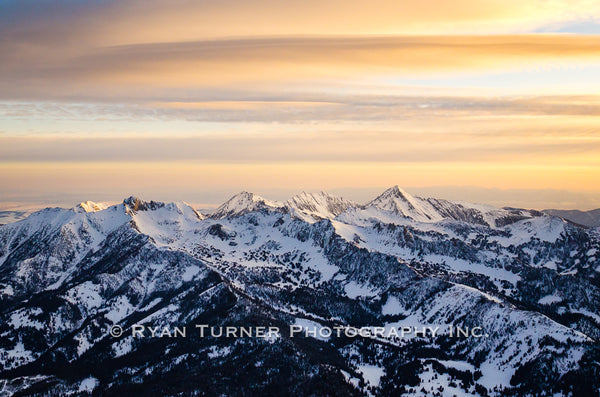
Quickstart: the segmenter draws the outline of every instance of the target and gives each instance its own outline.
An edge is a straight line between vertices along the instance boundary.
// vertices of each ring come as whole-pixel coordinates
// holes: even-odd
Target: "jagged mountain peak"
[[[165,203],[161,202],[151,201],[147,202],[135,196],[131,196],[125,199],[123,203],[127,208],[132,211],[149,211],[164,207]]]
[[[329,200],[334,201],[332,200],[347,201],[342,198],[335,196],[323,191],[315,192],[310,192],[302,191],[302,192],[294,196],[290,199],[285,202],[290,204],[291,202],[300,203],[309,203],[320,202]]]
[[[96,212],[101,211],[109,207],[109,205],[105,203],[99,202],[88,201],[90,200],[83,202],[82,202],[73,208],[77,212]]]
[[[307,221],[334,218],[352,206],[358,206],[355,203],[322,191],[313,193],[309,193],[303,192],[293,197],[285,202],[286,207],[295,215]]]
[[[411,195],[396,185],[388,189],[376,198],[367,204],[367,208],[374,208],[395,213],[407,218],[425,222],[438,221],[442,220],[443,218],[428,201]]]
[[[367,206],[373,203],[379,203],[385,201],[385,200],[396,199],[407,202],[413,202],[421,198],[414,196],[398,186],[399,185],[394,186],[387,189],[369,203],[368,202]]]
[[[309,199],[317,197],[324,197],[331,196],[331,195],[323,191],[315,192],[310,192],[302,191],[302,192],[292,197],[290,200],[299,199]]]
[[[398,186],[399,185],[395,185],[385,190],[379,197],[403,197],[412,196],[403,189]]]
[[[156,201],[145,201],[135,196],[131,196],[124,200],[122,205],[125,207],[125,212],[130,215],[133,216],[141,212],[149,212],[164,209],[168,212],[172,212],[176,214],[182,215],[186,218],[193,219],[204,219],[204,217],[190,205],[183,201],[170,202],[168,203]],[[165,216],[171,217],[174,215],[162,215],[158,217]]]
[[[214,211],[211,215],[212,218],[222,218],[232,216],[242,215],[249,212],[267,209],[280,209],[284,207],[282,203],[266,199],[256,194],[246,191],[242,191],[232,197]]]
[[[267,199],[254,193],[246,191],[243,191],[231,197],[226,203],[241,202],[270,202]]]
[[[241,191],[230,198],[228,201],[235,200],[248,200],[250,201],[259,200],[261,197],[251,192],[245,191]]]

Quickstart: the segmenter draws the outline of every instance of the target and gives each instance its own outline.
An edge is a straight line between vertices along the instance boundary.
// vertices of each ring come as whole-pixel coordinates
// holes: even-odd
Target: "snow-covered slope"
[[[215,210],[210,216],[216,219],[239,216],[249,212],[265,210],[277,210],[283,208],[283,204],[275,201],[271,201],[261,197],[253,193],[246,192],[242,192],[230,198],[230,199]]]
[[[313,222],[323,219],[334,218],[349,208],[358,206],[357,204],[321,191],[317,193],[308,193],[304,192],[286,201],[284,204],[291,214],[309,222]]]

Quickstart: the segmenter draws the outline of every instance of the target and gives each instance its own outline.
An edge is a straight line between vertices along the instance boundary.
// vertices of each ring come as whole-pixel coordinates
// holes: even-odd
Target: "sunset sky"
[[[14,1],[0,0],[0,210],[36,203],[67,205],[83,200],[116,201],[132,194],[155,200],[183,200],[203,206],[218,204],[236,191],[250,190],[279,200],[304,190],[326,190],[362,202],[388,186],[399,185],[416,194],[531,208],[569,208],[590,209],[600,207],[600,2],[596,0],[424,0],[182,1]]]

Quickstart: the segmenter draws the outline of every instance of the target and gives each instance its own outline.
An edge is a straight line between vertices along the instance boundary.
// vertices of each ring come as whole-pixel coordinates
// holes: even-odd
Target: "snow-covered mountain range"
[[[0,228],[0,388],[6,393],[66,395],[96,394],[101,395],[254,395],[596,395],[600,387],[600,230],[583,227],[537,211],[489,206],[413,196],[394,186],[364,205],[323,193],[304,193],[280,203],[244,191],[209,214],[202,214],[183,202],[162,203],[131,197],[109,208],[89,201],[70,209],[48,208]],[[192,331],[196,323],[214,326],[276,326],[285,331],[294,324],[309,329],[377,327],[386,332],[359,336],[302,334],[295,337],[286,332],[266,337],[225,338],[201,337]],[[189,327],[186,338],[132,336],[131,327],[141,324],[162,329]],[[436,335],[392,336],[391,329],[438,327]],[[460,337],[450,334],[450,326],[482,330],[482,337]],[[124,330],[118,337],[110,334],[114,325]]]

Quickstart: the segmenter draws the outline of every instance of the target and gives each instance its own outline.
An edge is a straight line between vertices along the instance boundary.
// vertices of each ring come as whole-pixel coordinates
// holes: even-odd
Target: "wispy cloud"
[[[172,90],[191,90],[248,88],[260,85],[282,88],[295,81],[326,79],[340,80],[381,76],[428,76],[432,73],[520,68],[525,61],[532,65],[545,60],[559,62],[590,60],[600,61],[599,37],[593,36],[552,36],[523,35],[519,36],[434,36],[279,38],[218,40],[187,42],[143,44],[87,49],[83,51],[58,57],[56,53],[30,52],[30,48],[9,50],[0,48],[8,57],[0,66],[0,98],[5,100],[26,99],[49,100],[63,99],[78,100],[122,97],[143,99],[170,96]],[[0,47],[12,46],[4,41]]]
[[[550,121],[532,130],[526,128],[489,130],[484,132],[460,130],[463,125],[450,120],[445,130],[437,133],[424,133],[418,130],[384,131],[355,129],[342,131],[330,131],[320,130],[281,134],[242,133],[213,135],[202,137],[174,138],[170,137],[148,138],[83,138],[73,137],[51,138],[45,137],[3,138],[3,144],[0,148],[0,157],[4,163],[26,162],[146,162],[191,161],[205,163],[305,162],[333,161],[346,162],[410,162],[414,163],[461,162],[485,163],[500,162],[534,165],[538,163],[553,164],[558,160],[565,166],[600,167],[597,155],[600,151],[600,137],[596,134],[572,128],[560,133],[552,129]]]
[[[141,121],[168,123],[172,121],[235,123],[307,123],[340,121],[355,122],[405,122],[402,127],[424,125],[434,134],[437,130],[432,124],[440,122],[461,123],[463,132],[468,131],[468,123],[482,125],[488,123],[486,131],[498,133],[495,123],[502,117],[502,128],[515,128],[515,123],[522,123],[523,128],[533,132],[545,124],[553,126],[553,131],[559,132],[564,127],[579,125],[582,132],[597,130],[600,123],[600,97],[595,95],[577,96],[572,95],[550,96],[514,96],[500,97],[478,96],[456,96],[364,95],[298,92],[277,95],[264,93],[261,100],[253,100],[250,93],[228,94],[237,100],[217,100],[201,97],[194,101],[175,101],[128,103],[84,103],[14,102],[0,103],[0,116],[6,121],[61,121],[111,123]],[[169,131],[168,136],[190,134],[185,132]],[[30,131],[48,135],[47,125],[37,131]],[[441,130],[448,130],[453,124],[443,124]],[[382,125],[373,125],[373,128],[380,129]],[[19,135],[18,131],[13,131],[11,135]],[[110,134],[105,130],[103,135]]]

